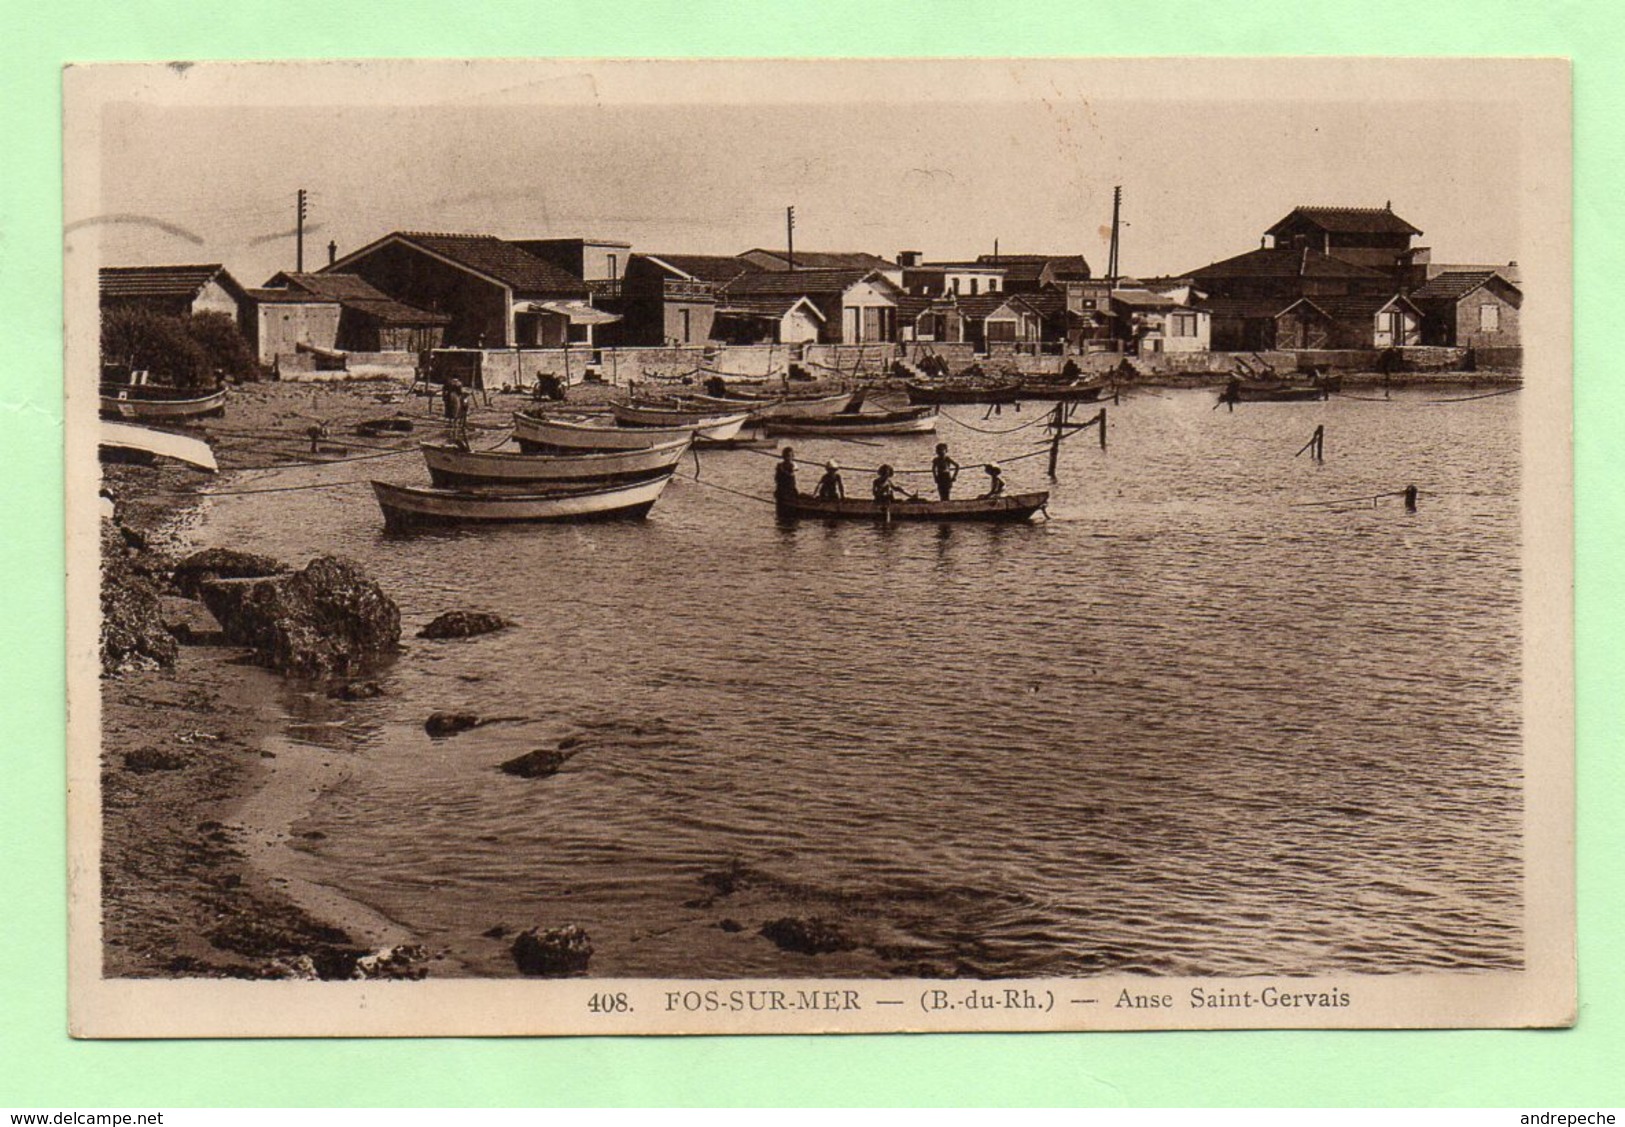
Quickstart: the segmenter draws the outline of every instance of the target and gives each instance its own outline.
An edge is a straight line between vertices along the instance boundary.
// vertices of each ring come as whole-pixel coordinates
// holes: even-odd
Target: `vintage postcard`
[[[82,1037],[699,1033],[1554,1026],[1574,1021],[1569,68],[1562,60],[1317,60],[407,61],[89,65],[65,69],[72,1031]]]

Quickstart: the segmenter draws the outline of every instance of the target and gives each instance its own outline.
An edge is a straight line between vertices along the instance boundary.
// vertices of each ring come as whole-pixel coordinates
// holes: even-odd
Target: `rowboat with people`
[[[580,414],[564,415],[544,415],[521,411],[513,415],[513,437],[524,453],[576,453],[598,451],[621,451],[644,450],[670,442],[693,439],[697,428],[690,426],[655,427],[620,427],[609,416]]]
[[[692,436],[687,435],[642,449],[576,452],[564,454],[532,453],[500,450],[470,451],[449,443],[424,443],[420,445],[434,486],[442,488],[512,484],[608,484],[636,482],[669,473],[691,446]]]
[[[843,413],[811,418],[770,419],[762,427],[768,436],[805,436],[841,438],[846,437],[926,434],[935,432],[937,424],[936,408],[931,407],[915,407],[904,410]]]
[[[374,480],[371,484],[389,530],[401,531],[423,527],[482,523],[554,522],[644,518],[673,476],[671,470],[643,481],[610,485],[582,485],[545,488],[525,487],[492,487],[477,489],[405,486]]]
[[[905,498],[886,501],[862,498],[823,499],[807,494],[777,497],[775,503],[780,519],[804,519],[890,521],[949,521],[1024,522],[1046,507],[1049,497],[1047,490],[1022,493],[1001,493],[992,496],[944,500],[921,498]]]

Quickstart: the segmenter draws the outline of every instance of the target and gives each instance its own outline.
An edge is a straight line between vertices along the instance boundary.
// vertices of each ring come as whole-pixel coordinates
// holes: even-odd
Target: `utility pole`
[[[792,272],[795,268],[793,234],[795,223],[795,206],[791,205],[786,207],[787,237],[787,253],[788,267]]]
[[[1122,187],[1117,185],[1114,189],[1113,208],[1108,266],[1108,280],[1111,288],[1115,290],[1119,271],[1119,243],[1120,211]]]
[[[303,273],[304,269],[303,249],[304,237],[304,224],[307,212],[307,191],[301,187],[297,193],[296,259],[296,273]]]

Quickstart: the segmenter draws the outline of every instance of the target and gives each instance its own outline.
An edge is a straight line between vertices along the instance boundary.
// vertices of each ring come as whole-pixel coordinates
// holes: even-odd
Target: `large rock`
[[[279,671],[301,675],[347,674],[366,667],[371,661],[398,648],[401,621],[397,606],[356,563],[334,557],[319,557],[299,572],[271,577],[205,580],[200,589],[202,601],[220,623],[228,641],[254,649],[259,662]]]
[[[417,636],[424,639],[435,640],[466,638],[497,631],[513,625],[509,621],[494,613],[479,611],[451,611],[440,615],[422,629]]]
[[[119,528],[108,520],[101,525],[102,575],[100,598],[102,616],[100,646],[103,671],[108,672],[144,665],[173,666],[178,650],[176,638],[165,628],[159,591],[156,585],[133,566],[128,554],[129,548]]]
[[[174,587],[180,594],[190,598],[198,598],[202,584],[211,579],[234,579],[266,577],[288,573],[289,567],[272,557],[217,547],[205,549],[190,555],[176,564],[173,569],[172,580]]]
[[[524,974],[552,977],[562,977],[586,973],[593,950],[588,934],[579,927],[572,925],[554,929],[530,929],[518,935],[510,948],[517,968]]]
[[[501,763],[498,768],[505,773],[524,778],[545,778],[556,774],[577,752],[573,749],[558,750],[545,748],[535,750]]]

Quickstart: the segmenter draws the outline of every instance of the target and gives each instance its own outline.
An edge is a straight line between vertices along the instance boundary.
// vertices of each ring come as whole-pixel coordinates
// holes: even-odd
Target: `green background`
[[[1625,18],[1610,0],[1563,3],[1257,1],[1249,4],[1026,2],[515,3],[481,0],[405,4],[350,0],[10,2],[0,23],[0,433],[6,495],[3,511],[4,634],[0,636],[0,694],[9,720],[0,795],[0,1107],[684,1104],[1452,1105],[1603,1106],[1625,1104],[1622,870],[1625,865],[1619,720],[1622,557],[1619,440],[1625,400],[1609,367],[1621,241]],[[1177,54],[1547,55],[1574,59],[1578,617],[1580,1025],[1572,1031],[1153,1034],[654,1039],[76,1043],[66,1037],[60,290],[60,66],[64,61],[311,57],[1172,55]]]

